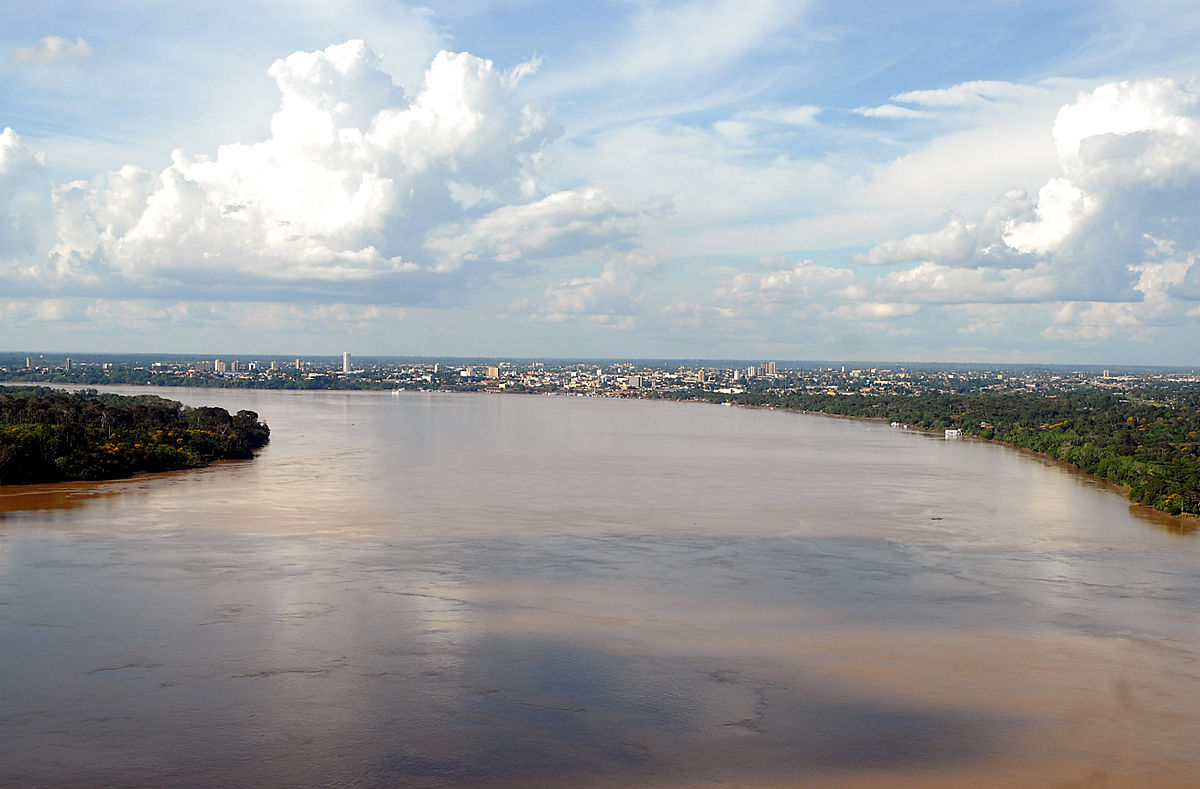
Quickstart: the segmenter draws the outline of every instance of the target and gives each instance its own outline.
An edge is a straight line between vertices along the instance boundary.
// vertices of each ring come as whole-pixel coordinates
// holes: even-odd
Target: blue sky
[[[1192,2],[636,2],[448,2],[430,6],[357,0],[351,2],[177,3],[4,2],[0,44],[0,347],[10,350],[413,354],[434,355],[860,359],[1198,364],[1200,330],[1200,12]]]

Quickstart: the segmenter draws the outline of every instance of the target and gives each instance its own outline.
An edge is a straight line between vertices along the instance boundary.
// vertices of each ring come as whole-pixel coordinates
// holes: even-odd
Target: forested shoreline
[[[0,485],[118,478],[144,472],[156,472],[204,466],[216,460],[246,459],[268,442],[270,431],[255,412],[243,410],[233,415],[223,408],[207,407],[192,408],[154,395],[126,396],[87,390],[72,393],[45,387],[0,387]]]
[[[1160,386],[1133,393],[1118,394],[1096,389],[1084,389],[1052,395],[1009,393],[942,393],[911,396],[853,396],[806,392],[748,392],[729,394],[698,390],[658,395],[666,398],[699,400],[890,421],[923,430],[961,429],[962,433],[1043,454],[1129,489],[1130,499],[1171,514],[1200,515],[1200,392],[1193,387]]]
[[[826,392],[765,390],[729,393],[701,390],[652,393],[650,397],[717,402],[897,422],[916,429],[935,431],[952,428],[980,438],[1042,454],[1129,489],[1130,499],[1171,514],[1200,515],[1200,392],[1193,386],[1162,384],[1124,393],[1088,387],[1054,394],[986,391],[929,393],[916,395],[849,395]],[[212,407],[187,408],[176,402],[152,395],[124,396],[88,390],[72,393],[45,387],[0,387],[0,484],[115,478],[132,474],[202,466],[214,460],[248,458],[269,440],[269,428],[250,410],[231,415],[226,410]]]

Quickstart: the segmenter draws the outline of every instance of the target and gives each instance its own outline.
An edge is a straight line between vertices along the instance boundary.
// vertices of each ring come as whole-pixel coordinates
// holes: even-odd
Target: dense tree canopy
[[[150,395],[131,397],[87,391],[71,393],[42,387],[0,388],[0,485],[80,479],[89,480],[123,477],[131,474],[201,466],[215,460],[249,458],[269,440],[269,429],[254,412],[243,410],[232,416],[225,409],[210,407],[188,408],[174,401]]]

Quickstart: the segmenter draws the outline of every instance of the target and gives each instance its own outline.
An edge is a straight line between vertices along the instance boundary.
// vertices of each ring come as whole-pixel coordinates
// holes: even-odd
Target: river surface
[[[1093,479],[999,446],[816,416],[695,404],[540,396],[115,389],[258,412],[272,428],[272,443],[253,461],[117,482],[0,488],[0,786],[587,787],[1179,787],[1200,785],[1200,537],[1179,522],[1142,510]]]

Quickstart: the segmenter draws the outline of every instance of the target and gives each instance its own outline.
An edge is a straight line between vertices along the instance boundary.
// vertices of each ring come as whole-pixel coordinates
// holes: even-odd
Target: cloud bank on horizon
[[[916,4],[907,17],[866,22],[819,4],[671,2],[601,8],[587,37],[537,2],[501,17],[481,6],[445,19],[415,8],[391,18],[367,0],[355,6],[372,29],[354,38],[262,57],[274,94],[216,119],[199,100],[195,117],[136,115],[152,111],[95,81],[102,76],[136,78],[144,64],[124,49],[147,41],[86,18],[72,31],[34,13],[11,31],[4,68],[12,78],[0,120],[0,322],[9,349],[230,351],[412,354],[927,359],[1197,364],[1200,319],[1200,63],[1185,42],[1200,16],[1181,5],[1150,60],[1134,58],[1136,39],[1104,56],[1096,43],[1138,10],[1116,3],[1064,24],[1059,46],[1015,56],[1001,45],[1041,21],[986,17],[961,22],[1001,33],[995,63],[982,62],[978,50],[938,52],[939,68],[878,40],[890,27],[923,26],[939,4]],[[178,65],[179,89],[210,97],[199,63]],[[140,131],[163,127],[191,140],[211,128],[207,153]],[[324,32],[316,11],[296,23],[295,40],[315,40]],[[226,85],[231,101],[253,96],[252,75]],[[187,31],[166,26],[161,44],[189,43]],[[862,39],[873,39],[874,61],[862,62]],[[373,50],[372,33],[400,49]],[[1066,40],[1068,28],[1092,30],[1082,40]],[[115,166],[89,169],[87,153]]]

